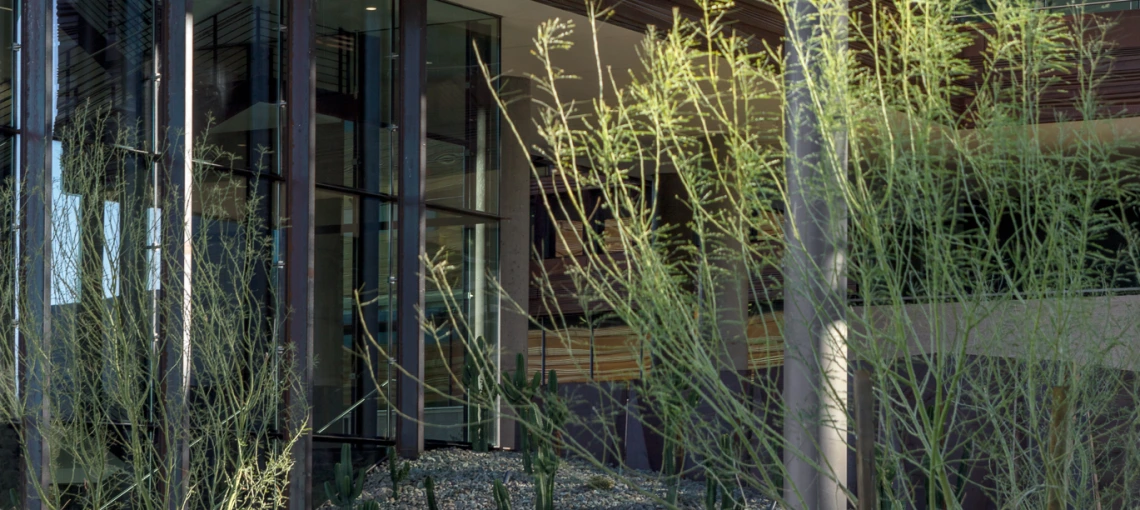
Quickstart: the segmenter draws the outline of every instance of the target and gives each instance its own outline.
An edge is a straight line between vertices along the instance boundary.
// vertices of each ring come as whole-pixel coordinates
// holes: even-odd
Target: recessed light
[[[365,8],[366,11],[376,11],[377,9],[377,7],[371,6]]]

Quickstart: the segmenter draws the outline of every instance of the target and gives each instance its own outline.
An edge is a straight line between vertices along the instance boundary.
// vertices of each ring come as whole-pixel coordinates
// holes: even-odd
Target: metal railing
[[[328,430],[328,429],[364,403],[370,398],[388,385],[390,381],[386,381],[377,388],[370,391],[359,400],[334,418],[329,422],[314,433],[321,434]]]

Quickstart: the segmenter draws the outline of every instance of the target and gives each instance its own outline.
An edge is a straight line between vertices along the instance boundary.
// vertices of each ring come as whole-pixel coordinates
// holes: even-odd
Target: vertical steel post
[[[160,427],[160,448],[164,455],[165,472],[160,480],[164,485],[167,506],[172,510],[181,509],[189,492],[189,456],[188,443],[189,415],[187,411],[191,364],[190,325],[191,310],[192,226],[192,183],[193,89],[192,84],[193,50],[193,0],[167,0],[163,5],[163,34],[161,43],[159,92],[162,106],[161,127],[165,142],[163,171],[160,175],[162,220],[162,297],[160,334],[163,350],[159,369],[164,387],[164,420]]]
[[[288,0],[287,53],[288,69],[286,112],[287,140],[285,173],[287,181],[285,206],[290,228],[286,235],[285,269],[286,273],[285,298],[289,313],[286,328],[286,342],[292,346],[293,364],[299,375],[287,395],[287,433],[296,440],[293,447],[294,467],[290,474],[289,507],[294,510],[307,510],[312,507],[312,467],[311,406],[313,391],[313,328],[314,282],[315,148],[315,12],[313,0]]]
[[[366,31],[356,35],[358,68],[357,83],[361,120],[357,125],[357,137],[355,146],[358,151],[360,186],[371,192],[385,192],[381,184],[381,174],[384,169],[382,140],[385,135],[384,116],[385,110],[383,81],[381,67],[391,51],[382,38],[384,33],[383,22],[391,16],[388,8],[364,12]],[[374,198],[362,198],[361,202],[360,267],[361,283],[366,293],[359,320],[363,328],[378,342],[381,338],[378,300],[380,289],[385,285],[379,264],[381,247],[381,212],[386,205]],[[379,437],[379,392],[383,391],[378,378],[381,368],[386,372],[388,359],[382,359],[378,349],[363,335],[358,335],[361,349],[368,361],[358,361],[361,365],[360,396],[369,395],[359,409],[361,436]]]
[[[398,344],[398,361],[402,369],[398,382],[397,406],[401,414],[397,421],[397,449],[402,456],[415,459],[423,451],[424,437],[424,345],[424,338],[419,315],[424,307],[425,280],[421,267],[421,257],[425,250],[425,238],[426,110],[426,84],[427,4],[421,0],[399,0],[398,14],[399,38],[399,119],[398,142],[400,173],[398,196],[397,266]]]
[[[23,420],[25,452],[21,493],[25,509],[38,510],[46,506],[42,497],[51,488],[50,449],[41,429],[51,421],[50,401],[47,391],[51,383],[50,364],[51,326],[51,171],[53,163],[52,134],[55,111],[53,81],[55,75],[53,30],[55,23],[53,1],[22,1],[21,5],[19,66],[21,78],[18,111],[18,125],[22,130],[19,143],[20,151],[20,260],[28,263],[21,268],[21,305],[19,315],[19,386],[26,410]]]
[[[822,68],[823,34],[834,37],[840,51],[845,51],[846,0],[824,1],[825,12],[812,0],[787,0],[784,82],[786,91],[785,132],[787,151],[785,163],[788,184],[787,253],[785,261],[784,304],[786,354],[783,373],[785,414],[784,429],[785,498],[791,509],[844,510],[847,499],[842,486],[847,481],[847,431],[844,410],[847,390],[845,253],[846,249],[846,205],[837,191],[846,173],[846,136],[842,130],[828,133],[813,105],[812,91],[807,88],[808,78],[815,84],[815,94],[828,94],[841,89],[838,84],[828,84]],[[841,98],[827,98],[826,104]]]
[[[857,467],[858,510],[875,510],[879,508],[874,449],[876,439],[873,389],[869,370],[861,369],[855,372],[855,382],[856,432],[857,436],[856,445]]]

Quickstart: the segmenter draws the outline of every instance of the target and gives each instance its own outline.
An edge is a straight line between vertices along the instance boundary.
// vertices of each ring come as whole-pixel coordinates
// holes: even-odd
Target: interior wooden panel
[[[453,397],[462,398],[463,394],[461,381],[459,379],[462,375],[462,368],[465,361],[463,348],[445,343],[443,347],[446,358],[441,357],[436,345],[430,344],[425,346],[424,375],[425,388],[433,388]],[[424,389],[424,403],[454,405],[455,401],[439,394],[429,389]]]
[[[783,315],[782,310],[750,318],[747,328],[747,333],[749,345],[749,359],[748,368],[752,370],[779,366],[783,365],[784,350],[782,332]]]
[[[650,362],[649,354],[641,345],[641,339],[633,334],[632,330],[627,325],[595,329],[594,340],[595,352],[594,381],[611,381],[630,380],[639,378],[643,369],[648,369]]]
[[[582,328],[570,328],[561,335],[555,334],[547,334],[545,340],[545,368],[547,372],[557,371],[559,382],[585,382],[590,380],[590,343],[589,330]],[[543,336],[541,330],[530,330],[528,334],[528,377],[532,377],[534,373],[543,368]]]
[[[640,349],[639,340],[627,326],[613,326],[594,329],[593,334],[594,356],[593,382],[633,380],[639,378],[643,368],[648,368],[650,360],[648,354]],[[591,380],[590,365],[590,331],[586,328],[572,328],[559,333],[550,332],[546,336],[546,370],[558,370],[558,380],[568,382],[585,382]],[[749,369],[759,369],[783,365],[782,313],[778,311],[750,318],[747,328],[749,343]],[[542,330],[531,330],[528,335],[528,378],[541,369],[543,364]]]

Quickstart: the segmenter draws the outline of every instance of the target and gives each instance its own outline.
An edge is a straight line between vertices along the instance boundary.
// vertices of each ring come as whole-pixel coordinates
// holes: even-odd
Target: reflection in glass
[[[479,64],[481,59],[493,76],[498,70],[499,20],[489,16],[444,3],[432,2],[429,6],[427,58],[427,129],[428,133],[426,194],[429,203],[492,213],[498,212],[498,153],[499,143],[497,115],[492,96]]]
[[[395,87],[395,11],[391,0],[326,0],[317,4],[317,127],[317,180],[321,183],[362,189],[373,192],[394,193],[395,144],[396,133],[393,127]]]
[[[280,29],[281,25],[279,0],[218,0],[194,2],[195,23],[193,68],[194,90],[194,128],[196,136],[208,131],[207,141],[235,157],[230,165],[236,168],[276,172],[280,106],[281,46]]]
[[[153,88],[151,77],[154,42],[153,19],[156,11],[149,0],[56,0],[56,60],[58,68],[56,83],[57,130],[73,122],[75,114],[86,107],[95,112],[111,114],[112,122],[106,126],[107,132],[98,135],[114,137],[123,129],[134,131],[136,139],[127,143],[139,147],[147,147],[153,129],[151,125]]]
[[[363,303],[361,314],[366,322],[365,326],[375,342],[371,355],[374,379],[364,381],[365,386],[378,393],[372,401],[376,411],[376,437],[393,437],[395,414],[389,412],[389,405],[396,397],[396,379],[399,372],[388,363],[388,355],[395,353],[396,327],[395,320],[397,316],[395,275],[396,271],[396,239],[394,227],[395,204],[365,198],[364,203],[363,262],[362,268],[361,295]]]
[[[425,385],[453,398],[448,398],[431,391],[425,391],[425,438],[460,442],[466,440],[466,421],[461,382],[455,378],[460,376],[465,358],[465,340],[482,336],[493,341],[498,338],[497,325],[499,301],[497,295],[489,284],[489,277],[498,277],[498,240],[497,223],[490,220],[429,210],[425,237],[426,253],[435,262],[449,268],[441,279],[427,278],[425,298],[425,320],[431,330],[425,334]]]
[[[15,84],[13,78],[15,74],[15,53],[14,44],[16,40],[16,27],[15,22],[16,18],[14,10],[15,0],[0,0],[0,125],[12,125],[14,120],[12,116]]]
[[[347,412],[358,398],[360,378],[356,369],[358,358],[354,315],[355,309],[354,291],[357,279],[357,251],[360,235],[358,199],[353,196],[317,189],[315,203],[315,222],[314,325],[314,354],[317,361],[314,369],[313,408],[314,431],[319,434],[357,434],[356,412]]]

